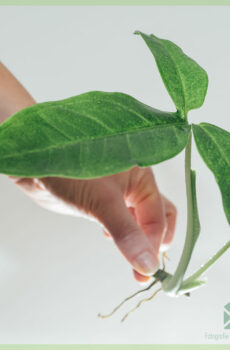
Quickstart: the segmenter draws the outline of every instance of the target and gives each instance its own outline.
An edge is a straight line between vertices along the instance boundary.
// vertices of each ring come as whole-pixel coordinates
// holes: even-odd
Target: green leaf
[[[0,126],[0,173],[17,176],[30,177],[59,176],[75,178],[92,178],[112,174],[126,170],[136,165],[147,166],[161,162],[170,158],[182,151],[187,142],[191,127],[175,113],[163,112],[150,107],[125,94],[119,93],[109,93],[96,91],[87,93],[61,101],[41,103],[27,108],[17,113]]]
[[[206,123],[200,123],[202,124],[192,126],[193,131],[195,139],[196,145],[201,156],[206,164],[213,173],[215,177],[217,183],[221,192],[223,205],[226,216],[229,224],[230,224],[230,133],[216,126]]]
[[[138,31],[134,34],[140,34],[146,43],[155,58],[156,62],[158,68],[166,88],[176,107],[181,114],[186,117],[186,115],[189,110],[201,107],[204,101],[206,95],[208,84],[208,76],[204,69],[199,66],[194,60],[189,57],[174,43],[168,40],[160,39],[153,35],[154,34],[148,35]]]

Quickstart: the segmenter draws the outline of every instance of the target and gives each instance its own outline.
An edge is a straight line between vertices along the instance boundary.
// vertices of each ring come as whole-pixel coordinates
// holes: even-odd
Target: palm
[[[50,177],[39,179],[14,179],[18,186],[44,208],[65,214],[90,216],[102,224],[107,232],[111,235],[121,251],[138,272],[145,272],[145,267],[141,267],[134,262],[139,254],[141,250],[148,250],[150,254],[154,254],[156,261],[161,245],[171,243],[174,234],[176,221],[176,211],[175,206],[162,195],[160,193],[158,189],[152,172],[150,168],[141,168],[135,167],[128,171],[114,175],[108,176],[102,178],[87,180],[79,180],[54,177]]]

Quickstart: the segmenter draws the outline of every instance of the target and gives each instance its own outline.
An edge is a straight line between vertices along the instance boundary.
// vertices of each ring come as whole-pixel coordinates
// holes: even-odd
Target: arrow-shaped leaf
[[[223,205],[226,216],[230,225],[230,133],[216,126],[206,123],[200,123],[202,124],[192,126],[196,144],[199,152],[204,161],[209,168],[213,173],[215,177],[217,183],[221,192]]]
[[[29,177],[60,176],[78,178],[92,178],[112,174],[126,170],[136,165],[147,166],[161,162],[178,154],[186,145],[190,131],[190,126],[175,113],[163,112],[150,107],[125,94],[119,93],[108,93],[95,91],[87,93],[61,101],[41,103],[27,108],[17,113],[0,126],[0,173],[11,175]]]
[[[174,43],[168,40],[160,39],[153,35],[154,34],[148,35],[138,31],[134,34],[140,34],[146,43],[155,58],[158,68],[164,83],[175,105],[182,115],[186,115],[189,110],[201,107],[204,101],[206,95],[208,84],[208,76],[204,69],[188,56]]]

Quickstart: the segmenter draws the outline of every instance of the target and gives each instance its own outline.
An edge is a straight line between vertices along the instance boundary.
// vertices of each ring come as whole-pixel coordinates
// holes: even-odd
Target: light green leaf
[[[119,93],[109,93],[96,91],[87,93],[61,101],[41,103],[27,108],[17,113],[0,126],[0,173],[17,176],[30,177],[59,176],[77,178],[92,178],[112,174],[126,170],[136,165],[147,166],[161,162],[170,158],[182,151],[187,142],[191,127],[175,113],[163,112],[150,107],[125,94]]]
[[[221,192],[223,205],[226,216],[230,225],[230,133],[216,126],[206,123],[200,123],[202,124],[192,126],[195,139],[196,145],[201,156],[206,164],[213,173],[215,177],[217,183]]]
[[[205,280],[192,280],[194,281],[187,282],[183,282],[177,294],[179,295],[183,295],[184,294],[189,293],[205,285],[207,281]]]
[[[208,84],[208,76],[204,69],[188,56],[174,43],[168,40],[160,39],[153,35],[154,34],[148,35],[138,31],[134,34],[140,34],[146,43],[155,58],[158,68],[164,83],[177,109],[181,112],[182,116],[185,116],[189,110],[201,107],[204,101],[206,95]]]
[[[182,286],[187,286],[197,282],[198,280],[204,273],[205,272],[210,269],[217,260],[221,258],[224,253],[229,249],[230,249],[230,241],[229,241],[225,243],[223,247],[220,248],[214,256],[213,256],[203,265],[194,273],[189,277],[182,283]]]

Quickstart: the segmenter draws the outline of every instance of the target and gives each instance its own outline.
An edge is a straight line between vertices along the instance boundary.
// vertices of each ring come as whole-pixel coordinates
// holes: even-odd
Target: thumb
[[[113,238],[115,243],[121,252],[136,271],[145,275],[153,275],[158,269],[159,265],[157,255],[149,239],[136,223],[125,204],[122,193],[116,191],[116,194],[113,193],[108,199],[103,198],[103,205],[100,206],[96,216],[99,220],[109,232]]]

